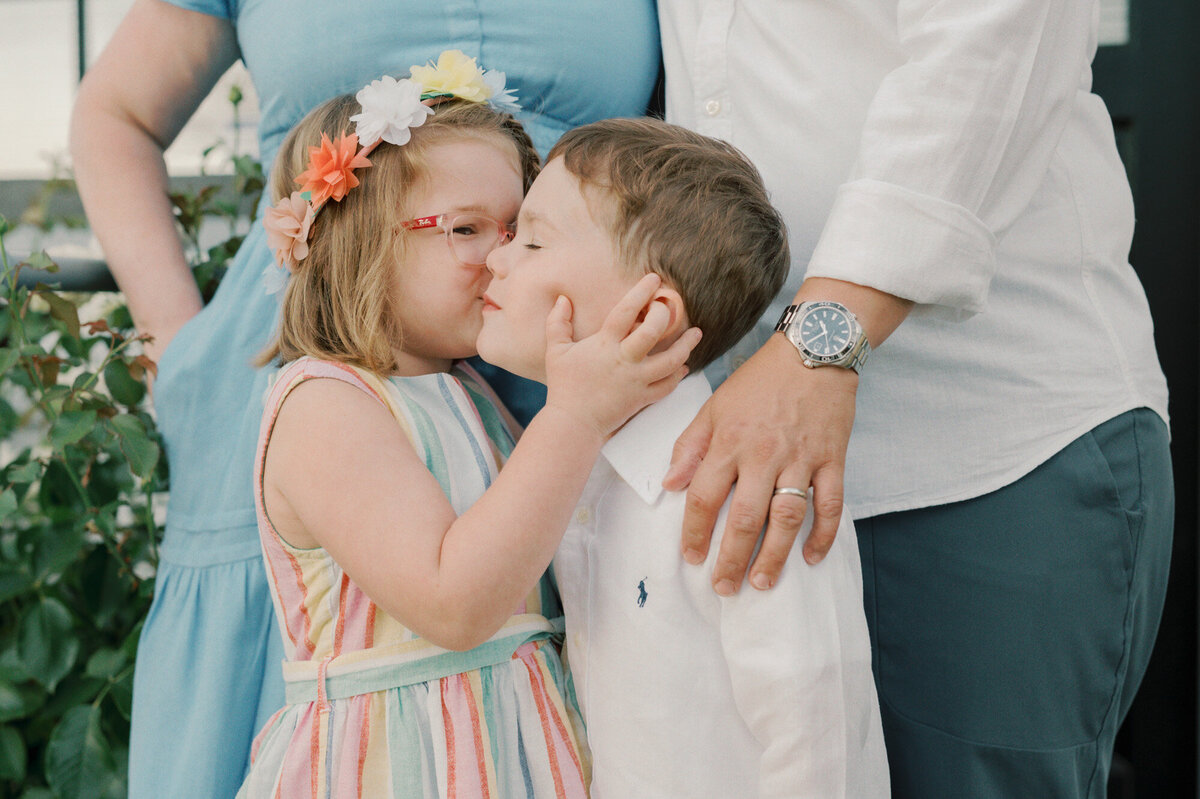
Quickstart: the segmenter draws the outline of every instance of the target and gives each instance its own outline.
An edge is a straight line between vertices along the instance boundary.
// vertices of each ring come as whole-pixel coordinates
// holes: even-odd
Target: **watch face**
[[[845,312],[838,307],[830,305],[817,305],[806,312],[799,325],[799,343],[815,360],[826,361],[833,360],[846,352],[853,336],[851,321]]]

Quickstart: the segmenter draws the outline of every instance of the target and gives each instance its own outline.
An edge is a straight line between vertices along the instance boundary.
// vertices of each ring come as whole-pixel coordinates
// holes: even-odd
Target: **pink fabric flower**
[[[276,262],[282,267],[294,273],[298,266],[298,262],[308,256],[308,238],[313,218],[310,202],[306,201],[300,192],[293,192],[289,197],[281,199],[277,204],[266,211],[263,220],[263,224],[267,232],[268,247],[274,252]]]
[[[309,168],[294,179],[301,187],[301,192],[310,192],[312,205],[319,208],[328,198],[339,202],[349,190],[359,185],[359,181],[354,174],[354,169],[372,166],[371,162],[363,155],[358,152],[358,138],[356,134],[343,135],[333,142],[323,133],[320,147],[309,147]]]

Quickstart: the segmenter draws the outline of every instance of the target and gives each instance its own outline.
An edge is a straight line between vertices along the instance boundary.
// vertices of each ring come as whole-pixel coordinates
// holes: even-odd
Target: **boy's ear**
[[[681,295],[672,287],[664,283],[656,291],[638,317],[639,322],[644,318],[652,303],[660,303],[667,309],[670,315],[667,329],[662,337],[662,341],[672,341],[691,326]]]

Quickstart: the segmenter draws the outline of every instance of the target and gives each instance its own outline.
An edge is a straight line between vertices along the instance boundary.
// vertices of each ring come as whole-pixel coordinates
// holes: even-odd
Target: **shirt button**
[[[721,102],[715,99],[709,99],[705,105],[705,111],[710,116],[717,116],[721,110]]]
[[[586,525],[591,521],[592,513],[590,507],[585,506],[581,506],[576,509],[575,516],[575,522],[580,525]]]

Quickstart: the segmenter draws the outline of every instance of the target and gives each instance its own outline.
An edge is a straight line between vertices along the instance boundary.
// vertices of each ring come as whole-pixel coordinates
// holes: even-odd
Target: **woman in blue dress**
[[[312,107],[332,95],[355,90],[381,74],[400,73],[454,47],[505,73],[526,110],[521,118],[543,154],[564,130],[599,118],[642,114],[651,96],[659,67],[658,29],[652,0],[453,0],[419,3],[402,0],[367,0],[345,5],[316,0],[137,0],[80,87],[72,124],[72,151],[78,185],[91,223],[140,331],[155,337],[146,350],[158,363],[154,403],[171,470],[171,494],[153,604],[142,633],[135,676],[130,761],[130,797],[232,797],[243,777],[253,734],[284,701],[278,663],[283,659],[260,556],[251,486],[253,454],[269,372],[251,368],[275,324],[277,297],[266,293],[262,274],[271,259],[260,224],[253,226],[213,300],[203,309],[174,226],[162,153],[219,77],[239,58],[246,63],[260,100],[259,156],[269,164],[286,132]]]

